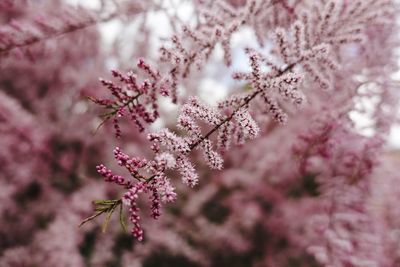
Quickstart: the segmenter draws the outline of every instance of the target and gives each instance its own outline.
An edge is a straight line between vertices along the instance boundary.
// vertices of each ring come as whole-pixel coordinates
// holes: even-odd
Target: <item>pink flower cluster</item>
[[[102,115],[106,121],[112,117],[117,138],[121,137],[121,131],[118,122],[119,118],[125,116],[126,112],[129,112],[130,118],[141,132],[145,130],[144,122],[148,124],[154,122],[159,116],[157,100],[157,95],[169,96],[169,85],[167,81],[162,79],[160,73],[155,70],[142,59],[139,59],[137,67],[145,73],[149,78],[139,82],[136,74],[132,71],[128,72],[126,75],[116,70],[112,70],[112,75],[120,81],[123,85],[119,85],[112,81],[100,79],[101,82],[111,93],[114,96],[115,100],[107,99],[93,99],[94,102],[111,111]]]
[[[143,230],[141,229],[140,222],[139,209],[137,205],[137,201],[139,193],[145,193],[150,194],[151,210],[152,218],[157,219],[161,214],[161,202],[173,202],[176,198],[176,193],[174,192],[174,188],[171,184],[164,171],[175,166],[174,157],[167,153],[158,154],[155,160],[149,161],[135,157],[130,157],[121,151],[119,147],[114,148],[114,155],[116,160],[119,165],[126,168],[132,178],[138,181],[136,184],[120,175],[114,175],[111,170],[107,169],[103,164],[97,166],[98,173],[103,176],[106,182],[110,182],[122,186],[128,190],[123,196],[122,199],[123,204],[129,206],[129,217],[134,226],[132,233],[137,240],[142,241],[143,239]],[[144,170],[153,174],[150,178],[146,178],[143,174]]]
[[[220,153],[230,149],[230,144],[241,145],[248,139],[254,139],[260,135],[260,127],[250,113],[255,102],[264,112],[269,113],[276,122],[286,125],[288,118],[288,112],[306,107],[307,99],[304,87],[311,86],[323,91],[334,88],[334,75],[339,69],[336,57],[340,46],[349,43],[360,42],[359,33],[365,18],[356,16],[359,7],[347,7],[345,2],[340,6],[332,0],[327,3],[316,7],[321,13],[312,15],[308,11],[292,22],[288,29],[276,27],[273,32],[273,39],[275,46],[272,56],[266,56],[254,49],[248,48],[245,51],[249,59],[251,72],[237,72],[232,75],[234,79],[247,82],[251,88],[245,93],[235,94],[220,102],[216,108],[203,104],[198,97],[192,96],[188,99],[179,111],[177,128],[186,132],[178,135],[167,128],[148,134],[148,138],[152,143],[151,148],[155,154],[154,160],[144,161],[143,166],[137,168],[150,169],[150,176],[146,177],[125,164],[131,175],[141,183],[156,186],[160,176],[169,186],[166,170],[178,170],[184,184],[192,187],[199,183],[199,176],[189,154],[195,149],[202,149],[204,160],[210,168],[219,170],[223,169],[223,160]],[[216,36],[221,38],[212,38],[211,42],[205,42],[204,37],[186,27],[183,28],[184,35],[180,38],[176,36],[171,37],[173,48],[161,47],[162,61],[172,63],[172,69],[168,74],[172,77],[164,78],[141,60],[138,65],[151,78],[153,91],[164,92],[165,82],[172,84],[171,88],[176,88],[177,76],[188,77],[192,63],[200,67],[203,60],[208,58],[211,50],[220,40],[225,52],[225,61],[229,64],[230,53],[227,41],[239,25],[246,23],[261,5],[258,1],[248,1],[243,10],[238,13],[218,0],[217,6],[222,9],[222,16],[235,21],[225,34],[218,28],[223,26],[219,18],[207,13],[203,14],[207,22],[204,26],[208,32],[202,32],[203,25],[196,31],[204,35],[213,35],[214,28]],[[372,172],[372,158],[359,158],[360,151],[348,152],[344,155],[337,149],[338,144],[324,143],[331,142],[351,133],[341,127],[337,139],[330,137],[329,126],[332,120],[328,121],[328,126],[323,126],[321,131],[304,138],[303,148],[298,146],[293,151],[302,158],[300,170],[303,174],[310,171],[306,166],[310,157],[317,152],[332,161],[332,165],[344,167],[343,171],[337,169],[333,175],[347,175],[353,182]],[[336,27],[341,19],[345,20],[342,25],[355,25],[357,34],[354,38],[345,38],[347,31],[343,32]],[[108,87],[124,106],[129,106],[128,100],[114,93],[118,89],[110,82]],[[184,46],[184,37],[197,45],[190,53]],[[143,187],[153,192],[152,211],[157,204],[157,187],[151,189]],[[375,145],[366,145],[365,149],[375,150]],[[363,12],[374,12],[366,5]],[[172,100],[176,102],[176,93],[172,92]],[[154,92],[149,103],[156,101]],[[136,214],[137,210],[135,203],[131,205]],[[318,20],[318,24],[312,24],[313,20]],[[145,80],[143,87],[149,87]],[[123,77],[119,79],[129,84]],[[121,111],[114,111],[121,115]],[[328,147],[333,146],[333,150]]]

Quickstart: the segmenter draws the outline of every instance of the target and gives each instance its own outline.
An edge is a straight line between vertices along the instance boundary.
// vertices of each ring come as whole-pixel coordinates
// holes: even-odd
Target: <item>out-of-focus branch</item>
[[[18,21],[14,20],[4,26],[0,27],[0,55],[8,52],[14,49],[26,47],[61,35],[77,31],[100,23],[109,21],[117,17],[137,14],[143,11],[143,6],[137,3],[131,3],[129,4],[119,5],[110,12],[104,10],[105,8],[96,12],[81,8],[67,8],[41,16],[37,16],[31,19]]]

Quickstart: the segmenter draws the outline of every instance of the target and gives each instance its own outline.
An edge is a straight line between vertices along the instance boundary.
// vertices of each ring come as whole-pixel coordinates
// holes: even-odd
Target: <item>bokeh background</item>
[[[146,239],[140,244],[120,227],[117,217],[112,219],[106,233],[101,232],[102,217],[79,227],[79,223],[92,213],[92,200],[121,197],[121,191],[118,187],[104,183],[95,166],[101,163],[119,171],[112,152],[115,146],[123,147],[129,155],[150,155],[146,139],[127,120],[122,123],[123,137],[117,141],[114,137],[113,126],[107,123],[97,131],[102,110],[90,101],[87,96],[102,97],[108,95],[98,82],[99,77],[110,78],[110,69],[128,70],[134,67],[138,58],[143,57],[153,60],[157,59],[158,48],[180,24],[192,24],[194,15],[193,1],[148,1],[152,4],[123,1],[123,13],[113,1],[81,0],[1,0],[0,5],[0,40],[15,29],[17,39],[29,30],[32,21],[53,20],[56,26],[68,15],[85,23],[87,12],[95,12],[101,19],[78,29],[5,51],[0,52],[0,267],[6,267],[155,266],[320,266],[305,248],[308,221],[318,209],[319,185],[312,173],[301,176],[295,174],[296,159],[289,154],[303,125],[301,119],[290,122],[287,130],[274,127],[267,129],[269,134],[243,147],[234,148],[227,156],[224,171],[211,172],[201,161],[196,162],[200,170],[201,182],[197,188],[189,189],[177,182],[178,202],[165,206],[162,217],[157,221],[152,220],[147,209],[141,210]],[[230,72],[250,69],[243,48],[249,46],[268,51],[272,48],[267,42],[261,49],[252,30],[244,27],[232,38],[233,65],[229,68],[224,65],[222,48],[218,46],[202,72],[195,74],[178,89],[182,98],[196,94],[209,104],[215,104],[233,91],[247,87],[232,80]],[[400,128],[396,125],[390,128],[384,154],[378,156],[385,165],[373,175],[387,178],[384,183],[373,182],[372,191],[367,200],[379,215],[383,212],[394,221],[389,231],[394,255],[399,259],[400,216],[394,204],[399,196],[397,167],[400,162]],[[368,139],[374,136],[374,111],[380,100],[359,98],[357,104],[362,112],[353,111],[350,116],[355,124],[356,135]],[[161,118],[150,128],[175,127],[177,107],[167,100],[160,100]],[[400,72],[392,72],[392,78],[396,83],[400,77]],[[242,1],[231,1],[239,7]],[[390,112],[398,113],[397,105]],[[398,259],[391,266],[400,266]]]

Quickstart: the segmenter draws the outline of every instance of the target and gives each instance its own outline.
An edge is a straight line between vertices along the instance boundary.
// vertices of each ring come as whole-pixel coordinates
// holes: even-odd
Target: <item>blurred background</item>
[[[106,97],[107,93],[98,82],[99,77],[111,79],[110,69],[130,70],[135,67],[138,58],[144,57],[151,62],[157,62],[159,46],[169,38],[176,28],[195,23],[194,1],[177,0],[163,1],[143,1],[59,0],[3,0],[0,4],[0,41],[11,36],[22,45],[8,50],[6,44],[0,51],[0,267],[125,266],[291,266],[321,266],[304,248],[301,237],[305,235],[306,218],[311,211],[317,209],[313,203],[319,195],[318,186],[313,175],[296,177],[294,168],[295,160],[286,154],[294,144],[301,122],[291,122],[287,127],[293,131],[272,128],[268,130],[269,135],[250,143],[248,148],[236,147],[226,158],[225,171],[212,172],[200,161],[195,163],[200,170],[201,182],[197,188],[189,189],[177,182],[178,202],[166,206],[160,219],[156,221],[151,219],[147,208],[142,209],[145,238],[143,244],[137,242],[119,226],[118,218],[112,218],[106,234],[101,232],[102,217],[79,228],[79,223],[92,213],[92,200],[120,198],[121,192],[117,186],[105,184],[96,171],[96,165],[103,163],[120,173],[112,152],[115,146],[120,146],[130,155],[150,155],[147,141],[127,120],[122,123],[122,139],[115,140],[112,124],[107,123],[97,131],[102,111],[86,97]],[[223,64],[223,50],[218,45],[202,72],[195,73],[178,88],[181,98],[196,94],[209,104],[215,104],[234,90],[242,90],[245,86],[231,79],[231,72],[249,70],[248,61],[243,49],[250,46],[267,52],[271,50],[271,44],[260,47],[251,28],[244,27],[232,37],[233,66],[227,67]],[[361,111],[350,114],[359,135],[367,138],[375,135],[373,112],[380,101],[373,98],[359,98],[356,103]],[[53,22],[55,30],[68,19],[82,22],[61,34],[38,35],[44,38],[26,42],[33,23]],[[384,159],[389,158],[392,165],[400,164],[400,126],[390,128]],[[161,117],[150,128],[175,127],[177,107],[164,98],[160,103]],[[384,192],[396,197],[387,183],[375,185],[376,194],[368,200],[384,207],[391,201],[380,195]],[[396,181],[398,174],[382,171],[379,175]],[[397,227],[391,238],[396,242],[400,231]],[[244,1],[231,1],[233,5],[242,6]],[[400,72],[392,74],[394,80],[399,81]],[[299,221],[290,226],[288,221]]]

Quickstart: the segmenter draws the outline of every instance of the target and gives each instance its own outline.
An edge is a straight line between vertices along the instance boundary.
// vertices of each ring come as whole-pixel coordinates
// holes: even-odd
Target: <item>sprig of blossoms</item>
[[[173,156],[167,153],[161,153],[156,156],[154,160],[148,160],[136,157],[130,157],[126,154],[122,152],[118,146],[114,150],[114,155],[117,162],[120,166],[124,166],[133,179],[137,180],[136,183],[120,175],[114,175],[111,170],[101,164],[97,168],[98,173],[103,176],[106,182],[114,183],[128,190],[122,197],[120,202],[112,202],[114,211],[115,205],[119,205],[123,204],[129,207],[128,211],[129,215],[129,221],[133,224],[132,235],[139,241],[143,241],[143,231],[140,222],[139,207],[137,202],[140,194],[144,193],[149,195],[151,215],[154,219],[158,219],[161,214],[161,202],[166,203],[175,201],[176,197],[175,189],[171,184],[169,178],[165,175],[165,170],[170,169],[176,166],[175,160]],[[83,223],[98,216],[104,212],[109,212],[109,209],[99,212],[85,220]],[[152,174],[151,178],[146,178],[144,174]],[[104,204],[100,200],[99,204]]]
[[[283,124],[288,120],[287,106],[292,105],[301,108],[306,102],[306,97],[301,87],[306,79],[320,89],[325,90],[333,87],[329,77],[338,67],[332,52],[337,45],[351,41],[341,42],[339,30],[333,30],[331,14],[337,7],[334,1],[328,1],[322,10],[321,21],[317,28],[312,28],[307,14],[303,15],[303,20],[296,20],[289,29],[278,28],[273,32],[276,48],[273,53],[279,60],[272,60],[253,49],[246,49],[251,69],[251,72],[238,72],[233,75],[234,79],[247,82],[251,88],[248,92],[234,95],[223,101],[215,108],[203,103],[196,97],[190,97],[180,110],[177,127],[185,132],[180,136],[166,128],[154,133],[148,134],[148,138],[152,143],[151,148],[155,154],[152,160],[137,160],[129,157],[117,150],[116,157],[120,165],[125,167],[138,182],[128,185],[124,180],[99,167],[107,181],[113,181],[128,188],[128,192],[124,195],[124,203],[128,205],[131,220],[134,225],[133,234],[138,240],[143,240],[143,233],[139,223],[138,209],[136,200],[139,192],[150,193],[152,217],[156,219],[160,216],[160,200],[173,201],[176,197],[166,173],[167,170],[176,170],[181,175],[183,183],[191,187],[199,183],[199,176],[189,154],[195,149],[202,150],[205,161],[210,168],[220,170],[223,166],[223,160],[220,151],[226,151],[231,144],[240,145],[247,140],[256,138],[261,131],[251,114],[250,106],[258,101],[276,122]],[[144,70],[153,82],[150,87],[164,95],[170,92],[174,103],[176,99],[174,91],[177,83],[178,74],[185,77],[194,63],[203,56],[202,52],[211,50],[215,43],[202,43],[202,39],[185,27],[186,37],[199,44],[200,50],[193,49],[193,54],[187,51],[182,42],[177,36],[172,37],[173,49],[161,48],[163,58],[167,61],[172,61],[176,66],[166,79],[143,62],[139,62],[138,67]],[[123,104],[129,102],[121,96],[120,89],[111,84],[106,83],[110,90]],[[208,17],[212,26],[221,25],[218,18]],[[249,10],[253,9],[256,2],[250,0]],[[155,102],[154,92],[150,97],[150,104]],[[172,90],[165,90],[165,84],[171,85]],[[226,15],[231,13],[229,7],[225,7]],[[262,71],[262,63],[267,68],[266,72]],[[145,81],[143,87],[149,87]],[[127,79],[120,78],[123,83]]]
[[[144,124],[152,124],[159,116],[157,99],[159,94],[163,96],[169,96],[169,84],[167,80],[162,77],[158,70],[154,69],[142,59],[139,59],[137,65],[138,69],[145,73],[147,79],[140,81],[137,75],[132,70],[125,74],[117,70],[113,70],[112,74],[114,78],[119,80],[120,85],[115,82],[103,79],[100,79],[101,84],[110,91],[114,99],[91,99],[98,104],[110,111],[102,115],[104,122],[112,118],[116,134],[116,137],[121,137],[121,132],[119,122],[120,118],[124,117],[128,112],[130,118],[135,124],[140,132],[142,132],[146,129]]]
[[[131,202],[123,202],[130,206],[129,212],[131,220],[134,225],[133,234],[138,240],[143,240],[143,234],[139,224],[138,209],[136,201],[137,189],[137,184],[144,186],[143,193],[152,192],[152,202],[151,207],[154,219],[159,216],[159,194],[163,200],[175,200],[176,196],[166,174],[166,170],[176,170],[180,173],[183,183],[191,187],[199,183],[199,177],[194,166],[189,157],[189,153],[195,149],[201,149],[207,165],[212,169],[223,169],[223,160],[220,154],[215,150],[211,137],[215,132],[217,136],[217,147],[223,151],[227,150],[232,142],[236,145],[243,144],[246,140],[256,138],[260,131],[258,126],[252,117],[248,109],[251,101],[257,98],[266,102],[273,101],[268,95],[278,94],[284,99],[290,99],[293,103],[298,104],[301,94],[297,88],[303,77],[288,71],[294,66],[288,66],[274,75],[261,72],[259,55],[254,52],[249,52],[250,62],[253,72],[238,75],[250,81],[252,89],[249,93],[222,103],[216,108],[210,106],[203,103],[196,97],[190,97],[181,109],[178,118],[178,128],[186,132],[186,136],[179,136],[166,128],[154,133],[147,134],[149,141],[153,142],[151,148],[155,154],[154,160],[149,160],[132,158],[122,153],[117,147],[114,153],[118,163],[129,171],[132,177],[136,179],[138,183],[129,185],[127,193]],[[120,177],[109,179],[114,176],[107,171],[106,181],[116,181],[120,185],[126,185]],[[147,178],[141,174],[145,170],[152,175]],[[208,126],[209,130],[203,133],[204,124]],[[275,113],[276,118],[283,116]],[[269,110],[275,110],[270,105]],[[275,109],[279,108],[276,103]]]

